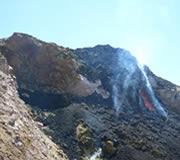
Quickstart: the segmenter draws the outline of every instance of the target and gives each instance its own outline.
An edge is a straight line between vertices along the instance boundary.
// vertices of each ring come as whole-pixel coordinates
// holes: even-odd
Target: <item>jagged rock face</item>
[[[142,98],[136,97],[138,93],[142,97],[144,90],[148,96],[149,92],[144,78],[141,72],[138,67],[139,66],[132,67],[133,65],[137,65],[131,56],[123,57],[124,50],[122,49],[113,48],[107,45],[105,46],[97,46],[93,48],[88,48],[78,49],[74,51],[78,57],[83,65],[81,67],[81,71],[85,71],[86,76],[90,79],[94,80],[94,77],[98,77],[101,81],[104,88],[111,93],[111,98],[113,98],[113,83],[117,83],[120,91],[122,94],[123,86],[128,83],[126,77],[131,79],[131,83],[125,91],[126,95],[124,95],[124,99],[127,99],[128,103],[125,104],[129,111],[128,106],[133,106],[139,112],[138,108],[135,107],[144,99]],[[165,109],[174,111],[180,113],[180,87],[157,76],[152,73],[146,65],[145,71],[147,74],[150,83],[154,91],[155,95]],[[129,76],[129,71],[131,68],[135,68],[136,72],[133,72],[132,76]],[[117,52],[121,53],[120,54],[119,59]],[[127,65],[121,65],[122,63],[127,63]],[[120,77],[117,82],[118,73]],[[112,101],[109,105],[113,105]],[[126,70],[125,66],[127,67],[127,73]],[[120,104],[123,101],[119,101]],[[117,60],[120,59],[120,62]],[[123,62],[123,58],[125,62]],[[137,91],[137,93],[134,92]]]
[[[151,111],[149,113],[154,115],[158,114],[166,117],[166,114],[163,108],[155,97],[145,72],[145,67],[141,66],[133,55],[129,52],[125,50],[121,49],[115,49],[108,45],[106,46],[97,46],[93,48],[89,48],[79,49],[75,50],[75,52],[78,57],[83,65],[84,68],[81,68],[81,70],[85,70],[86,75],[89,79],[93,79],[93,75],[99,78],[103,84],[103,88],[107,89],[111,95],[110,98],[112,103],[107,104],[113,106],[117,112],[121,111],[126,112],[145,112]],[[85,68],[86,65],[86,70]]]
[[[0,53],[0,69],[3,73],[8,74],[9,74],[9,66],[8,66],[6,58],[1,54],[1,51]]]
[[[85,48],[73,50],[66,48],[60,47],[52,43],[46,43],[28,35],[16,33],[9,38],[1,41],[0,50],[14,70],[19,86],[19,93],[26,103],[36,108],[31,108],[36,120],[41,121],[44,125],[43,130],[47,135],[51,136],[53,141],[64,148],[63,149],[71,159],[82,159],[83,145],[77,137],[77,129],[82,129],[82,125],[78,126],[77,121],[80,121],[92,131],[91,136],[85,136],[84,140],[92,138],[96,145],[96,149],[103,148],[101,156],[97,158],[119,160],[120,156],[123,160],[127,160],[131,159],[135,160],[144,159],[152,160],[156,159],[169,160],[179,160],[180,141],[179,132],[179,115],[173,111],[179,111],[179,87],[157,77],[146,67],[146,72],[156,96],[169,115],[165,122],[158,114],[154,114],[153,100],[150,96],[150,91],[147,87],[146,78],[138,67],[135,57],[123,55],[125,50],[112,47],[108,45],[103,46],[99,45],[92,48]],[[118,92],[117,100],[118,104],[123,101],[122,105],[125,108],[122,113],[118,113],[114,106],[114,84]],[[128,67],[135,68],[132,73]],[[126,80],[129,75],[128,82],[128,86]],[[84,157],[90,157],[89,153]],[[130,64],[125,67],[124,63]],[[107,142],[108,147],[104,147]],[[86,144],[90,144],[88,140]],[[77,151],[80,147],[81,151]]]
[[[95,83],[90,82],[84,77],[78,73],[78,69],[81,64],[75,60],[75,56],[71,50],[67,48],[60,47],[53,43],[46,43],[39,40],[33,37],[28,35],[15,33],[13,36],[4,41],[4,45],[1,49],[3,53],[6,57],[9,63],[13,68],[20,88],[31,90],[42,91],[48,93],[70,93],[79,96],[86,96],[90,95],[96,91],[102,92],[96,88],[101,84]]]
[[[5,51],[6,56],[9,64],[14,68],[15,75],[17,76],[18,81],[20,81],[20,87],[29,89],[34,90],[40,90],[47,91],[51,92],[55,90],[57,92],[62,92],[66,90],[78,82],[78,75],[76,72],[78,65],[70,56],[71,54],[71,50],[60,47],[54,44],[49,44],[38,40],[30,36],[19,34],[15,34],[6,40]]]
[[[175,85],[168,81],[154,75],[153,73],[149,71],[149,78],[153,88],[154,88],[156,95],[161,102],[165,106],[166,106],[170,109],[171,109],[176,112],[180,114],[180,87],[176,85]]]
[[[2,40],[0,50],[7,59],[9,64],[13,67],[15,75],[16,75],[19,87],[21,91],[24,89],[28,91],[36,92],[44,94],[65,94],[65,93],[81,97],[86,97],[93,96],[86,100],[90,102],[93,98],[97,99],[98,103],[111,106],[115,105],[113,101],[114,93],[117,89],[121,91],[121,97],[119,97],[117,101],[118,105],[125,106],[124,108],[130,110],[138,110],[139,108],[144,109],[144,107],[141,107],[143,103],[147,98],[142,98],[143,94],[145,96],[149,94],[141,72],[134,62],[133,58],[125,57],[124,51],[123,49],[113,48],[109,45],[103,46],[98,46],[91,48],[78,49],[74,50],[61,47],[53,43],[46,43],[26,34],[15,33],[9,39]],[[179,103],[180,101],[178,87],[173,86],[171,89],[167,88],[154,88],[157,96],[165,106],[170,107],[176,111],[179,111]],[[158,86],[166,86],[165,81],[160,82],[160,78],[156,78],[153,74],[150,79],[154,79],[154,82],[158,84]],[[67,98],[69,102],[74,98],[68,95],[64,98],[59,97],[60,100],[64,99],[64,103],[61,104],[67,107]],[[127,61],[127,69],[135,68],[133,74],[126,70],[126,66],[124,65]],[[127,82],[129,77],[132,83]],[[46,95],[41,99],[46,99]],[[127,84],[130,85],[124,89]],[[52,100],[47,100],[46,103]],[[133,105],[134,107],[127,108]],[[141,106],[136,108],[139,104]],[[159,83],[165,83],[162,85]],[[151,110],[153,107],[149,107]]]
[[[0,66],[0,160],[28,160],[35,159],[40,160],[44,159],[53,160],[68,160],[67,156],[63,152],[59,147],[55,144],[45,135],[43,133],[39,128],[42,124],[33,120],[31,116],[28,108],[20,98],[16,89],[16,81],[14,76],[5,74],[6,73],[2,73],[8,69],[3,66],[9,66],[5,63]],[[1,63],[6,61],[0,58]]]

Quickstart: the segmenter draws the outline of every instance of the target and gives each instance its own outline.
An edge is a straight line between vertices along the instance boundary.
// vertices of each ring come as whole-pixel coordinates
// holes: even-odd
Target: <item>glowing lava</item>
[[[151,111],[152,111],[156,108],[154,106],[150,104],[147,96],[143,90],[142,89],[141,94],[142,98],[146,107]]]

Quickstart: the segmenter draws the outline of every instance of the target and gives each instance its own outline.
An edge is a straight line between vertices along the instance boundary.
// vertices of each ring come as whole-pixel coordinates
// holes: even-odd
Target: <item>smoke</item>
[[[116,54],[117,54],[117,56],[116,65],[112,69],[113,75],[113,79],[111,80],[112,88],[112,96],[115,109],[118,112],[124,111],[139,110],[139,109],[144,110],[154,111],[155,110],[162,115],[162,116],[167,117],[167,113],[166,113],[161,105],[156,98],[152,89],[151,85],[149,81],[146,73],[144,69],[144,65],[141,65],[137,60],[129,51],[123,50],[118,50]]]
[[[91,156],[89,160],[96,160],[96,158],[99,158],[101,156],[102,150],[100,147],[97,152],[96,152]]]
[[[138,65],[145,78],[146,82],[146,86],[147,86],[150,92],[151,97],[154,104],[158,112],[164,116],[165,117],[167,117],[167,114],[159,102],[155,96],[155,95],[150,83],[146,73],[144,69],[144,64],[143,66],[139,64],[140,65]]]
[[[117,112],[119,112],[121,107],[121,102],[119,98],[118,99],[118,95],[120,95],[118,89],[118,85],[115,83],[113,86],[112,92],[113,90],[113,96],[114,106]]]
[[[114,106],[117,112],[123,111],[125,109],[122,107],[128,103],[128,101],[127,97],[133,97],[133,99],[136,99],[136,92],[138,89],[140,77],[141,76],[139,71],[138,70],[137,61],[135,57],[130,54],[131,53],[125,50],[118,50],[117,54],[118,54],[116,67],[114,67],[112,71],[114,75],[113,78],[112,82],[111,80],[112,86],[113,98]]]

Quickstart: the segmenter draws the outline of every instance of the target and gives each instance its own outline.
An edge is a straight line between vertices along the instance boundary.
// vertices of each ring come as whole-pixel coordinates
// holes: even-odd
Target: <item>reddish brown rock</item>
[[[164,104],[168,109],[168,110],[172,110],[180,114],[180,87],[170,82],[159,77],[158,77],[151,72],[149,72],[149,79],[151,83],[156,95],[163,105]]]
[[[19,86],[21,88],[32,90],[40,90],[44,92],[53,93],[70,93],[79,96],[86,96],[90,95],[96,91],[100,94],[105,98],[109,96],[105,91],[101,89],[96,88],[100,85],[95,83],[91,82],[85,77],[78,73],[79,66],[83,65],[75,59],[76,57],[71,49],[66,48],[59,46],[54,43],[49,43],[43,42],[31,36],[24,34],[16,33],[9,38],[3,41],[3,47],[1,47],[1,50],[7,59],[9,64],[13,67],[15,75],[16,75]]]

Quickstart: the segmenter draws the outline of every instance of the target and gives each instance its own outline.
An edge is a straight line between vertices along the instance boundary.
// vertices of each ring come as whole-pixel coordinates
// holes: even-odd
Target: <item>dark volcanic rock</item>
[[[135,150],[135,149],[128,147],[123,147],[118,151],[117,155],[118,156],[112,159],[113,160],[154,160],[156,159],[148,155],[143,153],[143,152]]]
[[[180,148],[179,139],[180,141],[179,132],[179,121],[178,117],[172,117],[170,116],[168,121],[163,121],[162,119],[145,115],[135,114],[120,114],[118,117],[115,112],[111,109],[106,108],[102,107],[98,107],[87,105],[83,103],[81,104],[73,104],[65,108],[56,110],[52,113],[44,112],[40,111],[34,114],[37,116],[37,120],[41,121],[44,125],[46,127],[44,131],[51,136],[54,141],[63,147],[64,151],[68,154],[71,159],[78,158],[79,152],[76,147],[78,147],[78,143],[76,139],[76,135],[77,119],[85,122],[93,132],[93,136],[96,141],[97,148],[102,147],[108,141],[112,141],[117,151],[111,158],[118,159],[120,155],[125,154],[121,157],[131,158],[129,159],[138,160],[139,156],[149,159],[156,159],[157,157],[160,159],[164,159],[168,157],[172,157],[175,160],[180,156],[178,151]],[[126,151],[121,151],[122,147],[126,147],[127,147]],[[132,154],[128,154],[128,153],[132,151]],[[68,145],[64,147],[63,144]],[[137,154],[135,157],[133,153]],[[72,146],[68,148],[67,146]]]

